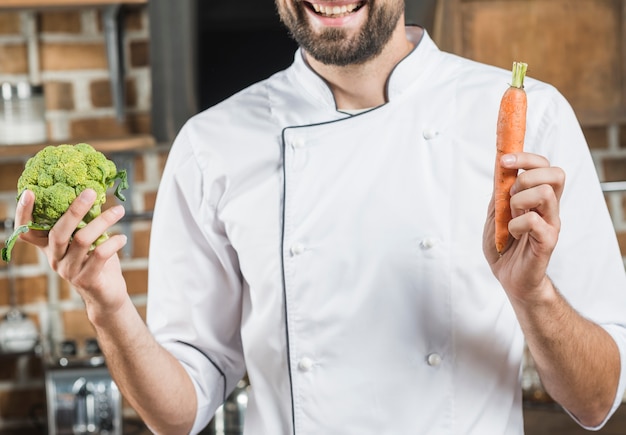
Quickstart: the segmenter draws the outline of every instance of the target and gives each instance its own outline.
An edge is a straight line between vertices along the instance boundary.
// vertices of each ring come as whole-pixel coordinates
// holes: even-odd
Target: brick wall
[[[49,141],[59,141],[114,137],[138,133],[149,133],[150,77],[148,51],[149,29],[145,7],[125,7],[123,15],[124,40],[123,45],[126,80],[126,120],[122,123],[117,122],[112,102],[105,41],[102,29],[102,12],[98,9],[49,11],[36,13],[39,72],[44,86]],[[27,12],[0,12],[0,82],[29,81],[28,27],[25,22]]]
[[[583,128],[590,147],[600,179],[604,182],[611,182],[626,181],[626,125],[613,124],[615,125]],[[605,194],[621,248],[622,256],[626,259],[626,192],[609,192]]]
[[[102,11],[96,8],[49,10],[36,13],[40,74],[44,90],[49,142],[75,143],[92,139],[108,139],[135,134],[150,133],[150,76],[148,52],[149,32],[146,7],[126,7],[122,16],[126,95],[125,103],[126,119],[123,123],[117,121],[112,99],[102,22]],[[42,336],[57,341],[67,337],[81,342],[95,335],[85,315],[82,301],[70,285],[51,272],[44,257],[31,246],[18,241],[11,264],[17,304],[38,326]],[[42,361],[37,355],[19,355],[9,356],[0,354],[0,433],[43,433],[36,428],[45,423],[46,405]],[[153,208],[156,192],[167,153],[167,147],[155,147],[147,150],[110,154],[110,158],[132,170],[131,188],[126,204],[130,213],[150,212]],[[0,12],[0,82],[29,81],[28,36],[23,12]],[[132,298],[141,314],[145,315],[148,240],[150,229],[150,220],[137,220],[114,228],[129,235],[129,247],[123,252],[122,265]],[[4,243],[8,231],[2,231],[4,220],[14,218],[16,183],[28,156],[6,157],[0,151],[0,242]],[[10,286],[9,271],[4,263],[0,261],[0,318],[10,309]],[[126,414],[132,414],[132,410],[126,406]]]

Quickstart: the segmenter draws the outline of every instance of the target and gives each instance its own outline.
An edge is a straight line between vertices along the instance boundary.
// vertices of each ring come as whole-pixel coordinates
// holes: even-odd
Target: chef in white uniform
[[[244,433],[252,435],[387,434],[523,434],[520,366],[525,339],[548,391],[583,427],[600,428],[620,404],[626,385],[626,280],[617,242],[586,142],[570,106],[552,86],[527,78],[528,116],[525,153],[509,156],[506,164],[525,171],[514,187],[511,245],[501,257],[493,246],[492,198],[496,121],[500,98],[510,82],[510,72],[441,52],[421,27],[404,27],[403,0],[371,0],[352,3],[276,0],[282,18],[301,45],[291,67],[192,118],[181,131],[172,148],[159,191],[152,230],[147,331],[128,298],[114,253],[125,241],[118,235],[87,257],[74,242],[69,248],[51,233],[47,250],[56,268],[79,288],[121,390],[157,433],[199,432],[245,372],[251,383]],[[96,234],[122,216],[117,207],[77,234]],[[20,211],[26,216],[31,198],[28,194]],[[88,207],[89,197],[71,207]]]

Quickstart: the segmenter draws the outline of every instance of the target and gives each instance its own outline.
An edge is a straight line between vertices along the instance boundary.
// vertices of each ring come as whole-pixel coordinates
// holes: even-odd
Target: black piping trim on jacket
[[[281,135],[282,136],[283,154],[282,159],[283,181],[282,221],[281,232],[281,254],[280,252],[282,275],[282,281],[284,304],[284,308],[286,340],[286,347],[288,371],[290,387],[292,418],[292,431],[293,435],[296,435],[295,424],[295,409],[291,360],[290,341],[288,315],[286,282],[285,269],[285,229],[286,201],[287,197],[286,192],[287,188],[286,159],[286,149],[285,132],[287,128],[284,128]]]
[[[285,133],[288,129],[292,129],[312,127],[335,123],[349,119],[354,116],[359,116],[371,111],[376,110],[383,106],[379,106],[355,115],[350,115],[345,118],[305,125],[290,126],[283,128],[281,135],[283,156],[282,157],[283,187],[281,241],[280,245],[281,249],[280,253],[282,273],[282,281],[284,304],[287,361],[291,398],[292,420],[293,435],[296,435],[295,414],[295,405],[293,385],[292,368],[291,363],[290,338],[288,316],[287,289],[285,271],[285,224],[287,192],[287,176],[286,163],[287,145],[285,137]]]
[[[188,346],[192,348],[197,351],[207,359],[219,373],[223,380],[223,404],[227,398],[227,383],[225,374],[221,368],[204,352],[194,345],[187,343],[183,341],[177,340],[178,343]]]
[[[295,414],[295,405],[291,362],[290,341],[287,296],[285,269],[285,223],[287,191],[287,181],[286,160],[287,146],[285,138],[285,132],[289,129],[303,128],[320,126],[344,121],[353,117],[361,116],[365,114],[376,110],[388,104],[389,85],[391,76],[401,62],[411,54],[418,46],[421,41],[421,37],[411,52],[396,64],[390,73],[385,83],[385,94],[388,100],[381,105],[367,110],[363,112],[343,118],[304,125],[290,126],[283,128],[281,135],[283,155],[282,161],[283,183],[283,204],[282,217],[281,240],[281,260],[285,323],[286,339],[286,351],[291,397],[292,419],[293,435],[296,435]],[[326,83],[326,81],[315,71],[310,69],[316,74]],[[335,104],[335,110],[340,111]],[[414,25],[409,25],[413,27],[421,27]]]

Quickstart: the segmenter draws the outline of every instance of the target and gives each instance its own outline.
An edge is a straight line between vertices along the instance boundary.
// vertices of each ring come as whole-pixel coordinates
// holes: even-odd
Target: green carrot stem
[[[527,71],[527,67],[528,67],[527,63],[519,62],[513,62],[512,73],[512,81],[511,86],[522,89],[525,76]]]

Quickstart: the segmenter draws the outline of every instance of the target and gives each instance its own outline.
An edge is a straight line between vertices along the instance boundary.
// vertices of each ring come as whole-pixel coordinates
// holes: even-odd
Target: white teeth
[[[339,6],[328,6],[322,5],[315,3],[311,3],[315,12],[316,12],[324,16],[332,17],[341,16],[352,12],[359,7],[359,3],[352,3],[347,5]]]

